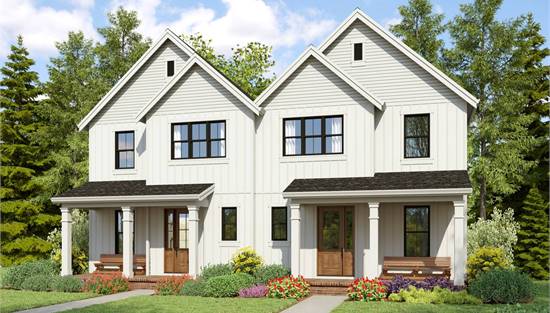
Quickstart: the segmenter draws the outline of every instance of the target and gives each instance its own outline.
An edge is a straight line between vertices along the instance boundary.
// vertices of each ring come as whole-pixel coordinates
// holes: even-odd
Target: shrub
[[[301,276],[295,277],[291,275],[286,277],[278,278],[274,279],[268,282],[268,297],[275,298],[279,298],[288,299],[286,298],[300,299],[309,295],[310,292],[309,287],[309,283]]]
[[[403,289],[397,294],[391,296],[391,301],[402,301],[410,303],[435,304],[481,304],[481,301],[477,298],[468,294],[465,290],[456,292],[443,288],[437,286],[430,290],[417,288],[413,286],[409,286],[407,289]]]
[[[415,281],[411,279],[405,278],[400,275],[396,275],[392,280],[388,280],[384,281],[384,284],[387,288],[387,292],[390,294],[397,293],[401,290],[406,289],[410,286],[413,286],[420,289],[432,290],[436,287],[457,291],[464,288],[460,286],[455,286],[448,278],[444,277],[428,277],[421,281]]]
[[[89,238],[88,214],[87,210],[75,209],[71,211],[72,219],[72,265],[73,273],[77,274],[86,273],[88,269],[88,250],[89,246],[88,242]],[[61,232],[59,228],[55,228],[48,234],[47,241],[51,244],[52,248],[50,255],[50,257],[57,265],[59,269],[61,265]]]
[[[482,272],[486,272],[492,269],[497,268],[509,268],[511,265],[505,257],[504,252],[501,248],[491,247],[483,247],[478,249],[475,253],[468,258],[467,267],[467,273],[469,278],[472,279],[478,276]]]
[[[205,282],[206,281],[198,279],[200,280],[188,280],[184,282],[183,286],[180,291],[180,295],[189,296],[205,296]]]
[[[185,282],[191,279],[186,275],[182,276],[173,276],[164,278],[158,281],[155,285],[155,293],[161,295],[178,295],[182,289]]]
[[[79,292],[82,290],[83,286],[83,281],[80,279],[76,277],[68,276],[64,276],[62,277],[60,276],[55,278],[52,282],[52,289],[56,291],[63,292]]]
[[[204,292],[205,296],[214,297],[233,297],[238,295],[240,290],[249,287],[254,283],[254,279],[251,275],[243,273],[233,273],[233,274],[215,277],[212,278],[205,282]]]
[[[212,265],[208,265],[202,268],[200,278],[206,281],[207,281],[211,278],[221,276],[228,275],[232,273],[233,273],[233,268],[231,264],[214,264]]]
[[[399,293],[401,290],[406,289],[410,286],[416,286],[416,282],[415,281],[411,279],[405,278],[401,275],[396,275],[392,280],[388,280],[384,281],[384,283],[387,288],[387,292],[391,294],[395,293]]]
[[[49,275],[41,274],[37,275],[33,275],[26,278],[21,285],[21,289],[27,290],[38,291],[49,291],[53,288],[52,287],[53,276]]]
[[[533,299],[534,285],[527,275],[513,270],[499,269],[494,269],[487,272],[480,273],[470,284],[468,289],[471,294],[480,298],[485,303],[502,303],[513,304],[523,302],[528,302]]]
[[[29,277],[35,275],[44,275],[52,277],[59,274],[58,273],[56,266],[52,261],[48,260],[40,260],[26,263],[8,268],[5,272],[2,279],[3,287],[6,288],[21,289],[24,281]]]
[[[86,279],[84,282],[83,290],[88,292],[92,292],[100,294],[111,294],[129,290],[128,289],[128,280],[122,276],[121,272],[105,273],[96,273],[98,272],[92,274],[90,278]]]
[[[356,301],[362,301],[366,302],[375,301],[379,301],[383,300],[386,296],[387,289],[385,285],[381,281],[377,279],[360,278],[355,280],[347,289],[347,294],[350,299]]]
[[[264,285],[255,285],[250,287],[242,289],[239,292],[239,297],[246,298],[259,298],[266,297],[268,290],[268,288]]]
[[[395,302],[402,302],[403,300],[401,296],[400,297],[399,293],[390,293],[387,299],[390,301]]]
[[[290,275],[290,270],[283,265],[277,264],[271,265],[266,265],[259,267],[256,271],[254,275],[258,284],[267,284],[271,279],[283,277]]]
[[[519,228],[519,224],[513,220],[513,210],[510,208],[503,212],[497,209],[495,209],[491,215],[491,219],[480,219],[468,227],[467,246],[468,256],[472,255],[479,249],[483,247],[494,247],[501,248],[504,252],[504,256],[510,265],[513,263],[513,250],[518,240],[517,235]]]
[[[252,247],[248,246],[238,250],[232,258],[233,270],[236,273],[245,273],[253,275],[256,271],[262,264],[262,259],[256,252]]]

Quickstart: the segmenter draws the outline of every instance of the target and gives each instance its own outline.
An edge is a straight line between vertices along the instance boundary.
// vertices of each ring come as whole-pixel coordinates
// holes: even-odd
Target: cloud
[[[89,10],[94,4],[94,0],[71,0],[72,8],[64,9],[57,9],[47,6],[39,6],[34,0],[2,0],[0,3],[0,56],[5,57],[9,52],[9,47],[10,43],[14,43],[17,35],[21,34],[24,38],[24,44],[29,50],[32,56],[36,55],[47,56],[51,55],[56,52],[55,43],[66,39],[68,31],[82,30],[88,37],[97,38],[97,34],[93,25],[91,14]]]
[[[400,17],[392,17],[394,18],[390,18],[383,20],[383,25],[385,29],[389,30],[391,26],[398,24],[402,21],[402,18]]]

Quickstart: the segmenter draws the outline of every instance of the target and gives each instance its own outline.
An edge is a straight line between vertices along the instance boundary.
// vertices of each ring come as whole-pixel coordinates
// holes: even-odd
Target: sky
[[[87,37],[98,41],[102,40],[96,29],[107,25],[107,13],[120,6],[137,11],[142,22],[138,30],[153,40],[160,37],[164,28],[169,28],[178,34],[191,34],[199,32],[211,39],[216,50],[220,53],[229,54],[231,47],[251,41],[257,41],[273,46],[273,55],[276,65],[273,70],[278,75],[310,44],[318,46],[341,23],[350,15],[355,8],[360,8],[380,24],[387,28],[392,24],[399,22],[398,6],[406,4],[407,0],[279,0],[275,1],[263,0],[205,0],[201,1],[177,0],[0,0],[0,64],[4,63],[10,47],[18,34],[23,35],[25,44],[36,63],[34,70],[38,72],[42,81],[47,80],[47,65],[50,58],[56,56],[55,42],[66,40],[68,31],[82,30]],[[531,11],[541,25],[544,35],[550,39],[550,0],[505,0],[498,14],[498,19],[509,19]],[[432,0],[436,12],[443,13],[447,21],[459,13],[459,4],[473,0]],[[445,34],[444,40],[450,40]]]

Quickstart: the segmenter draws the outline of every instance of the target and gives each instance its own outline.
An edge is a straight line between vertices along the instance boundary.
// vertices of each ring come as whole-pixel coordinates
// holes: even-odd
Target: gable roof
[[[78,129],[81,130],[85,129],[93,119],[109,102],[139,70],[156,51],[168,40],[172,41],[175,45],[181,49],[190,57],[195,54],[194,50],[190,47],[174,33],[170,30],[166,29],[163,35],[152,45],[111,89],[78,124]]]
[[[455,93],[474,108],[476,108],[479,101],[476,97],[471,94],[461,86],[421,56],[368,16],[361,10],[357,8],[326,40],[320,47],[320,51],[323,52],[346,30],[357,20],[362,22],[371,29],[404,54],[439,81]]]
[[[329,59],[313,46],[309,46],[287,69],[284,73],[268,86],[255,100],[256,105],[260,107],[269,97],[274,92],[302,65],[305,61],[311,57],[315,58],[356,91],[370,102],[376,107],[381,110],[384,108],[384,103],[369,92],[344,72],[336,65],[329,60]]]
[[[142,108],[136,116],[136,121],[138,122],[145,118],[146,115],[181,78],[195,65],[199,66],[204,70],[238,99],[253,112],[257,115],[259,115],[260,111],[251,99],[227,78],[206,61],[197,54],[194,54],[191,58],[187,60],[184,66],[155,96],[151,101]]]

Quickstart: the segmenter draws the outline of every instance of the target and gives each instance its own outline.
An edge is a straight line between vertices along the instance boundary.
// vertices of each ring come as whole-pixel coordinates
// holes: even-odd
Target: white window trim
[[[268,232],[267,234],[267,238],[270,238],[269,239],[267,243],[269,247],[288,247],[290,244],[290,212],[289,208],[287,204],[282,204],[280,205],[276,204],[274,205],[268,206],[268,223],[269,227],[267,227]],[[272,215],[272,209],[275,207],[286,207],[287,209],[287,239],[285,240],[272,240],[272,233],[273,235],[272,228],[273,224]]]
[[[241,240],[242,236],[243,226],[241,221],[243,220],[241,215],[243,214],[241,205],[234,203],[226,203],[218,206],[219,217],[218,215],[218,232],[219,246],[224,247],[241,247]],[[237,234],[236,240],[222,240],[222,212],[223,208],[232,208],[232,207],[236,208],[237,212]]]
[[[351,65],[354,66],[362,66],[366,65],[366,51],[365,46],[366,48],[366,44],[364,41],[358,40],[353,40],[351,41],[350,42],[350,52],[351,50],[350,57]],[[358,43],[362,44],[362,59],[360,60],[354,60],[354,45],[356,44]]]
[[[435,134],[436,124],[437,115],[434,110],[429,109],[415,108],[408,108],[400,112],[400,144],[400,165],[434,165],[435,163],[437,151],[437,143]],[[415,114],[429,114],[430,122],[430,132],[429,137],[430,143],[430,153],[429,157],[421,158],[404,158],[404,119],[405,115],[413,115]]]
[[[166,80],[169,80],[173,78],[177,74],[176,67],[176,60],[174,59],[167,59],[165,63],[165,75],[164,75]],[[174,62],[174,74],[172,76],[168,76],[168,62],[170,62],[170,61]]]

